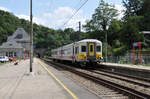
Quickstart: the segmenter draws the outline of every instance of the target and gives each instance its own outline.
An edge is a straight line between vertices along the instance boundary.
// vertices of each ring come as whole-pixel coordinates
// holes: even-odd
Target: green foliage
[[[126,46],[121,46],[123,47],[115,48],[113,50],[113,55],[116,56],[125,55],[125,54],[127,50],[126,51]]]
[[[149,21],[150,17],[150,0],[123,0],[124,7],[126,8],[125,12],[125,16],[124,17],[125,21],[129,21],[127,20],[131,18],[130,17],[134,18],[135,20],[133,21],[138,23],[137,24],[137,25],[140,31],[150,31],[150,19]],[[135,18],[134,17],[135,15]]]
[[[130,49],[132,48],[132,44],[135,42],[143,41],[144,38],[142,33],[139,32],[139,30],[134,23],[130,22],[126,22],[123,26],[121,30],[120,37],[120,41],[124,43],[122,44],[125,44],[129,50]]]
[[[50,50],[60,46],[65,45],[69,43],[73,42],[74,37],[73,36],[75,32],[73,29],[69,28],[65,29],[64,31],[62,30],[56,30],[46,27],[45,27],[41,25],[33,24],[34,43],[36,46],[36,48],[45,48],[46,50],[47,55],[51,55]],[[12,14],[11,13],[0,10],[0,41],[0,45],[4,42],[6,42],[8,36],[15,32],[16,29],[22,27],[20,28],[24,28],[29,34],[30,30],[30,25],[29,21],[22,19],[20,19]],[[77,37],[76,38],[77,41],[79,38],[80,34],[76,33]]]
[[[141,7],[142,7],[143,1],[144,0],[123,0],[123,4],[125,8],[126,8],[125,13],[124,19],[127,20],[129,20],[127,19],[131,16],[134,16],[139,15]]]
[[[7,40],[7,36],[9,35],[13,35],[11,34],[15,31],[13,30],[17,30],[15,29],[19,26],[20,22],[19,19],[12,14],[4,11],[0,10],[0,36],[1,34],[0,39],[0,44],[1,44]]]
[[[107,34],[108,39],[108,43],[112,46],[113,46],[114,41],[118,40],[120,37],[120,31],[122,27],[123,23],[120,21],[116,20],[112,20],[111,24],[110,25],[107,33],[108,35]]]
[[[112,48],[108,43],[103,43],[103,55],[104,57],[106,54],[106,48],[104,46],[108,46],[107,47],[107,56],[111,56],[111,52]]]
[[[103,1],[105,0],[100,0],[100,2],[98,6],[92,16],[92,19],[86,21],[86,24],[84,25],[83,26],[86,32],[81,32],[75,31],[71,28],[67,28],[64,30],[58,29],[60,30],[56,30],[39,25],[35,24],[33,24],[34,39],[34,45],[35,43],[37,48],[45,48],[46,50],[46,54],[49,55],[51,54],[50,50],[73,42],[78,41],[82,39],[97,39],[103,42],[103,45],[105,45],[106,38],[105,37],[107,32],[107,36],[108,56],[109,56],[113,53],[114,56],[124,55],[127,51],[132,49],[132,44],[135,42],[142,42],[142,48],[149,51],[150,43],[148,39],[145,39],[144,41],[144,37],[141,31],[150,31],[150,0],[122,0],[123,2],[124,7],[126,8],[125,13],[123,20],[117,20],[116,17],[118,15],[117,11],[114,7],[114,5],[109,4],[105,2]],[[0,44],[1,44],[6,41],[8,36],[13,34],[12,33],[18,28],[20,27],[24,28],[29,34],[30,29],[30,25],[29,21],[22,19],[20,19],[11,13],[3,11],[0,10]],[[104,57],[105,55],[105,51],[106,49],[104,47],[103,52]]]
[[[106,31],[107,29],[107,27],[111,22],[118,14],[117,15],[117,11],[114,7],[114,5],[110,5],[110,4],[104,2],[104,0],[100,0],[99,6],[95,9],[95,12],[92,16],[92,18],[89,22],[88,20],[85,26],[84,24],[84,28],[88,31],[93,31],[97,30],[101,31],[99,30]]]

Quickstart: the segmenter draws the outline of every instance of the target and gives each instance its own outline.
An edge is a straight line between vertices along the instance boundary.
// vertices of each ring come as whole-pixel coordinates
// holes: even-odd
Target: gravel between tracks
[[[100,85],[95,83],[96,82],[93,82],[82,77],[68,71],[64,71],[66,70],[62,71],[62,72],[73,79],[74,81],[83,85],[89,89],[95,92],[100,95],[106,99],[128,99],[128,97],[126,96],[124,96],[116,92],[115,91]]]
[[[127,96],[123,96],[125,95],[120,94],[117,92],[108,88],[107,87],[96,83],[90,80],[87,80],[86,78],[79,76],[78,75],[73,73],[69,71],[64,69],[65,70],[61,70],[61,72],[62,72],[71,78],[76,82],[81,84],[91,90],[104,97],[104,99],[129,99],[129,97]],[[120,85],[130,88],[135,89],[141,92],[145,93],[150,94],[150,90],[149,88],[145,88],[141,86],[129,83],[125,81],[119,80],[114,78],[108,77],[107,76],[98,74],[91,71],[89,71],[82,69],[71,67],[77,70],[78,71],[86,73],[91,75],[97,77],[113,82],[114,82]]]
[[[87,80],[86,78],[79,76],[78,75],[68,71],[69,70],[63,70],[61,67],[61,70],[59,69],[57,70],[60,70],[60,72],[64,73],[66,75],[70,78],[75,82],[80,84],[84,86],[88,89],[91,90],[101,96],[105,98],[103,99],[129,99],[128,96],[123,96],[125,95],[119,94],[119,93],[104,86],[96,83],[90,80]],[[59,68],[60,68],[60,67],[56,67]]]

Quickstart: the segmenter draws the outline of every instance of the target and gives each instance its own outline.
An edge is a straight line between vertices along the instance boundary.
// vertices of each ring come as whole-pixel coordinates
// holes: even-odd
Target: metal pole
[[[106,38],[106,53],[105,58],[106,56],[106,63],[107,61],[107,30],[106,32],[106,36],[105,34]]]
[[[32,22],[32,0],[30,0],[30,72],[32,72],[32,68],[33,54],[33,35]]]
[[[81,22],[79,20],[79,34],[81,31]]]

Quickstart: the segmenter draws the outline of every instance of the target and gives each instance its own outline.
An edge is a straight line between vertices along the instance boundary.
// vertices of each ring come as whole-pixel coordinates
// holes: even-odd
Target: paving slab
[[[0,66],[0,99],[67,99],[70,97],[64,94],[64,90],[59,86],[56,83],[42,67],[35,61],[33,64],[34,75],[30,75],[29,70],[29,60],[25,60],[27,61],[22,61],[17,65],[13,65],[13,63],[10,63],[3,65]]]
[[[67,77],[65,75],[54,68],[46,64],[40,60],[36,58],[34,58],[33,68],[33,72],[32,75],[29,71],[29,60],[25,60],[19,61],[19,64],[17,65],[12,64],[14,63],[9,63],[0,65],[0,99],[101,99],[99,96],[93,93],[81,85],[78,84],[74,82],[74,81]],[[64,86],[63,86],[53,77],[50,74],[46,69],[42,67],[40,63],[44,64],[46,68],[56,76]],[[75,97],[74,98],[72,94],[74,94]],[[66,88],[63,87],[66,86]],[[67,91],[69,90],[70,92]]]

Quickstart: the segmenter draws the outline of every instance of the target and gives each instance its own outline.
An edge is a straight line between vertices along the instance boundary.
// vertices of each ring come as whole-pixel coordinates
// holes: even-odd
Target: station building
[[[27,33],[23,28],[18,28],[13,34],[13,35],[8,37],[7,42],[3,43],[0,47],[0,56],[5,56],[19,58],[25,58],[29,57],[30,53],[30,37]]]

